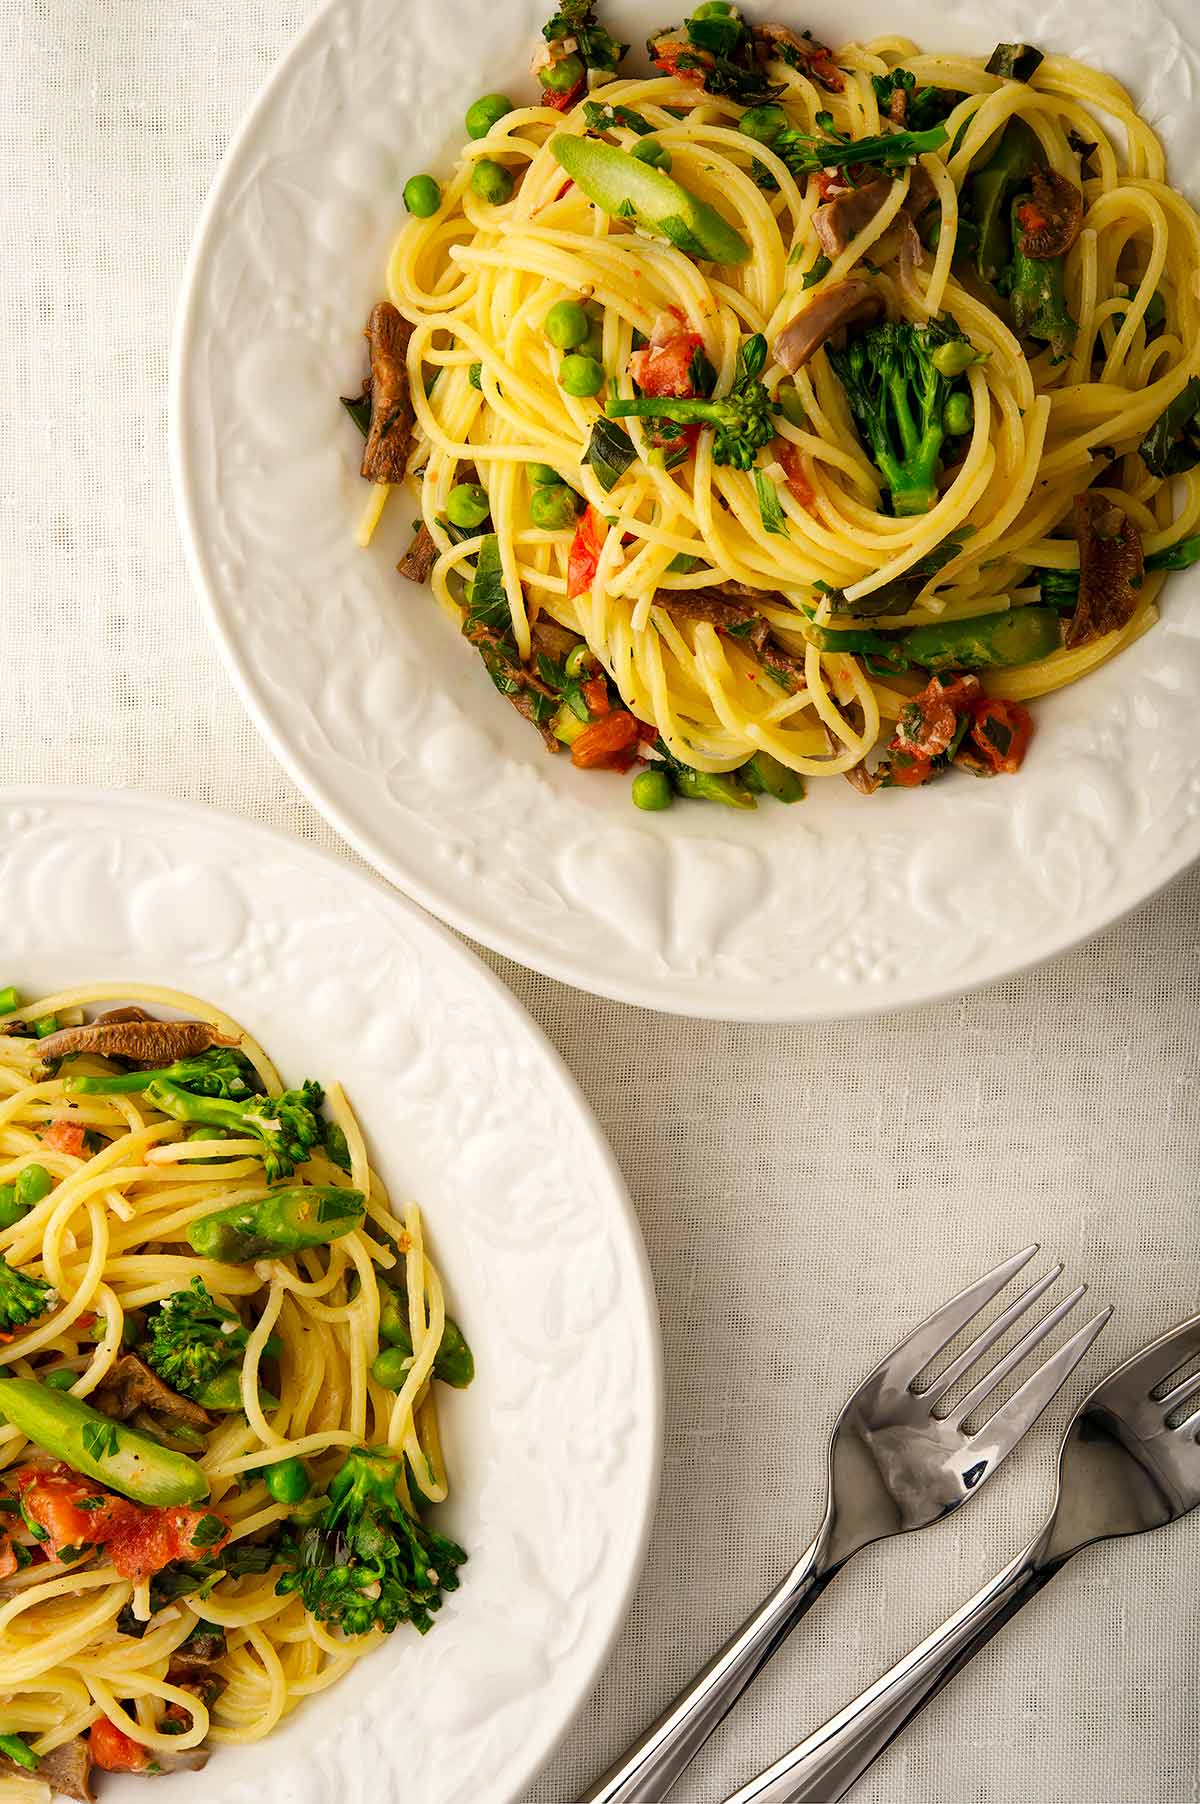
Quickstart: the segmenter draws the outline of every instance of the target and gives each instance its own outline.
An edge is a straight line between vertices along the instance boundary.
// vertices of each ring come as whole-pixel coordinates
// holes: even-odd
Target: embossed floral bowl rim
[[[459,141],[464,96],[523,81],[546,0],[328,0],[273,74],[227,156],[194,245],[173,353],[172,461],[185,543],[209,620],[250,713],[301,789],[372,865],[447,922],[528,965],[602,995],[685,1014],[756,1021],[840,1018],[938,998],[1012,973],[1076,943],[1145,899],[1200,854],[1200,787],[1193,700],[1200,692],[1200,571],[1169,580],[1163,622],[1112,666],[1038,706],[1038,734],[1021,775],[985,784],[954,776],[926,790],[859,797],[841,782],[816,782],[801,806],[764,805],[752,816],[693,804],[648,817],[630,807],[627,778],[578,774],[493,695],[477,659],[423,592],[394,573],[413,510],[393,504],[368,554],[352,542],[363,495],[355,438],[336,401],[362,379],[360,324],[381,287],[406,172],[443,166]],[[980,51],[1001,38],[1044,40],[1121,75],[1166,140],[1175,177],[1200,163],[1200,117],[1190,98],[1200,80],[1200,30],[1183,0],[1142,0],[1135,33],[1126,0],[1099,0],[1072,21],[1042,0],[963,0],[950,27],[935,0],[816,2],[803,21],[832,42],[887,31]],[[646,35],[647,6],[612,0],[606,14],[635,43]]]
[[[442,927],[372,878],[284,836],[201,806],[75,789],[0,789],[0,916],[4,921],[4,979],[31,994],[98,978],[179,986],[221,1004],[261,1037],[287,1077],[342,1078],[392,1196],[420,1199],[452,1305],[467,1327],[477,1358],[476,1384],[443,1400],[442,1419],[453,1489],[445,1520],[471,1557],[428,1638],[401,1630],[339,1683],[309,1699],[260,1743],[217,1747],[204,1774],[176,1774],[167,1789],[178,1804],[325,1804],[332,1798],[401,1800],[408,1804],[511,1804],[557,1744],[596,1676],[625,1614],[647,1541],[661,1456],[661,1361],[653,1290],[637,1223],[617,1166],[573,1078],[511,994]],[[114,1804],[139,1804],[141,1782],[115,1777],[105,1789]]]

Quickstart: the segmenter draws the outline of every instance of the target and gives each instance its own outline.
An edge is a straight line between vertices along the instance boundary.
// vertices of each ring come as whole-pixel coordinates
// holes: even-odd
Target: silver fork
[[[726,1800],[724,1804],[836,1804],[915,1715],[1023,1605],[1036,1595],[1075,1553],[1097,1541],[1154,1530],[1190,1512],[1200,1501],[1200,1371],[1176,1383],[1156,1398],[1152,1393],[1200,1352],[1200,1316],[1194,1316],[1143,1349],[1102,1382],[1081,1405],[1067,1431],[1060,1456],[1056,1503],[1040,1534],[966,1605],[852,1703],[782,1759]],[[1188,1399],[1195,1407],[1173,1428],[1166,1422]]]
[[[1025,1333],[944,1417],[933,1412],[949,1391],[1062,1274],[1061,1264],[1031,1284],[925,1390],[914,1389],[924,1370],[1035,1255],[1036,1244],[1006,1260],[953,1298],[899,1344],[868,1377],[840,1412],[829,1449],[827,1510],[817,1536],[786,1577],[671,1705],[580,1799],[577,1804],[660,1804],[700,1748],[840,1568],[852,1555],[874,1541],[927,1526],[945,1517],[979,1489],[1051,1401],[1109,1319],[1108,1308],[1084,1325],[1030,1376],[976,1433],[966,1434],[963,1423],[1077,1305],[1087,1287],[1077,1287]]]

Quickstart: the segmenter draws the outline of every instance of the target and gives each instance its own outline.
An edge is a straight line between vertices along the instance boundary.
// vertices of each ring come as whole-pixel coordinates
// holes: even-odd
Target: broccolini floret
[[[262,1158],[268,1179],[272,1182],[292,1176],[297,1164],[307,1161],[313,1149],[324,1142],[325,1125],[317,1115],[325,1097],[321,1085],[307,1080],[299,1090],[290,1090],[277,1097],[253,1096],[243,1100],[198,1095],[168,1079],[156,1079],[145,1091],[146,1102],[177,1120],[202,1123],[262,1142]]]
[[[194,1396],[230,1364],[241,1359],[250,1335],[238,1318],[216,1301],[198,1276],[188,1287],[166,1298],[150,1318],[145,1352],[148,1363],[169,1386],[185,1395]]]
[[[432,1613],[440,1607],[443,1593],[458,1588],[457,1568],[467,1557],[463,1549],[425,1526],[406,1506],[402,1496],[404,1460],[384,1447],[353,1448],[329,1485],[329,1506],[323,1517],[307,1529],[284,1551],[291,1568],[276,1583],[277,1594],[298,1593],[310,1614],[354,1636],[378,1628],[388,1633],[407,1620],[423,1634],[432,1626]]]
[[[228,1048],[213,1048],[198,1055],[180,1059],[161,1069],[68,1077],[67,1088],[70,1094],[102,1095],[144,1092],[157,1082],[168,1082],[199,1095],[242,1101],[254,1094],[253,1073],[245,1058]]]
[[[713,462],[745,471],[752,469],[758,451],[775,436],[774,413],[778,410],[758,376],[766,361],[766,341],[761,333],[749,338],[738,353],[735,379],[728,395],[713,398],[641,396],[609,399],[605,411],[609,417],[635,417],[714,427]]]
[[[57,1294],[48,1282],[13,1268],[0,1256],[0,1330],[11,1331],[21,1329],[45,1314],[57,1300]]]
[[[844,388],[856,426],[888,491],[896,516],[929,512],[938,498],[937,479],[939,458],[946,433],[963,429],[954,409],[947,415],[957,376],[975,358],[967,339],[936,319],[925,326],[888,322],[873,327],[839,351],[827,346],[827,354]]]

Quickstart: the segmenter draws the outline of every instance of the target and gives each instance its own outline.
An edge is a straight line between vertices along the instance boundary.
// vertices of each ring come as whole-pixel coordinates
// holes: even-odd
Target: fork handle
[[[883,1751],[932,1698],[1019,1609],[1040,1591],[1063,1563],[1050,1564],[1042,1558],[1043,1536],[1037,1538],[952,1617],[845,1708],[782,1758],[725,1800],[725,1804],[837,1804]]]
[[[826,1565],[824,1558],[828,1537],[824,1527],[794,1568],[665,1711],[591,1788],[581,1795],[576,1804],[661,1804],[689,1763],[832,1578],[842,1562]]]

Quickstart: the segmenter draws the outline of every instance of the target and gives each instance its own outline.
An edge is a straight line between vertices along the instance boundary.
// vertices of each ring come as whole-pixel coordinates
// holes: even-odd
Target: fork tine
[[[1060,1263],[1020,1294],[1012,1304],[985,1329],[922,1394],[931,1409],[991,1346],[995,1344],[1012,1325],[1062,1274],[1065,1267]]]
[[[1075,1306],[1086,1293],[1086,1286],[1080,1285],[1061,1301],[1043,1318],[1032,1326],[1015,1346],[971,1388],[956,1406],[949,1419],[959,1424],[992,1393],[1008,1374],[1018,1366],[1052,1331]]]
[[[1053,1399],[1112,1317],[1112,1308],[1107,1306],[1082,1327],[1001,1406],[972,1439],[991,1443],[993,1463],[1003,1458],[1022,1437]]]
[[[904,1338],[882,1363],[890,1378],[910,1384],[970,1321],[1038,1253],[1038,1245],[1034,1243],[997,1266],[956,1295]]]
[[[1200,1317],[1193,1317],[1169,1331],[1136,1358],[1138,1376],[1149,1392],[1200,1351]],[[1170,1407],[1167,1396],[1160,1400],[1166,1408]],[[1178,1386],[1174,1388],[1180,1395],[1185,1394]]]
[[[1181,1381],[1155,1400],[1165,1415],[1186,1398],[1189,1394],[1200,1390],[1200,1371],[1194,1371],[1191,1375]]]

